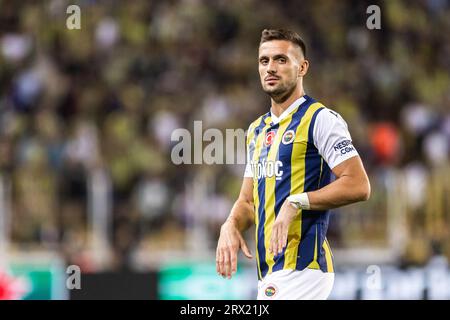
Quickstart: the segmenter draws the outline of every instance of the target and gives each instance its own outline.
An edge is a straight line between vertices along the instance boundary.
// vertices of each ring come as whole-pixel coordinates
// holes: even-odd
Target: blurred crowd
[[[257,70],[257,50],[261,32],[264,28],[281,27],[297,31],[305,39],[310,68],[304,84],[307,93],[341,114],[348,123],[352,137],[371,178],[373,195],[369,203],[351,209],[358,218],[346,223],[345,208],[335,213],[330,226],[330,243],[343,247],[352,244],[352,237],[371,236],[369,244],[377,244],[387,237],[388,222],[393,204],[387,202],[389,192],[397,192],[407,214],[401,225],[407,237],[401,260],[407,264],[424,263],[434,253],[450,255],[450,204],[447,196],[450,192],[450,4],[449,0],[389,1],[381,3],[381,30],[368,30],[366,24],[368,3],[357,1],[259,1],[253,0],[231,1],[182,0],[159,1],[137,0],[128,2],[87,0],[11,1],[0,0],[0,174],[3,191],[11,190],[1,201],[9,201],[11,250],[59,250],[69,261],[90,269],[92,235],[92,194],[96,173],[104,173],[111,192],[105,197],[109,203],[107,235],[112,255],[108,268],[131,268],[136,251],[151,253],[163,250],[213,250],[220,226],[225,219],[240,188],[244,165],[174,165],[171,160],[171,134],[175,128],[193,129],[193,120],[203,120],[203,128],[247,128],[249,123],[268,110],[270,101],[260,88]],[[81,10],[81,30],[66,29],[67,7],[77,3]],[[190,238],[202,243],[192,244]]]

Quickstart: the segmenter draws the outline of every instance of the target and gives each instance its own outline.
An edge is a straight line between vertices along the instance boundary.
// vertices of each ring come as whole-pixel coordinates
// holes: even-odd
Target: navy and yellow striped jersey
[[[270,253],[268,249],[271,236],[272,227],[284,201],[289,195],[316,190],[330,183],[331,171],[313,143],[313,133],[315,120],[318,113],[325,107],[313,99],[305,95],[302,103],[277,123],[272,122],[270,111],[260,117],[250,125],[247,137],[247,149],[253,176],[253,193],[255,214],[258,278],[261,279],[272,272],[283,269],[302,270],[306,268],[319,269],[325,272],[333,272],[333,262],[331,250],[326,236],[329,220],[329,211],[303,210],[299,209],[299,214],[292,222],[289,228],[287,244],[282,253],[276,256]]]

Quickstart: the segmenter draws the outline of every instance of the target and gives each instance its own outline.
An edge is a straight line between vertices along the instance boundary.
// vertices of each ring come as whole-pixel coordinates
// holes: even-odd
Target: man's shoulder
[[[340,114],[331,107],[329,107],[320,101],[313,99],[311,100],[313,100],[309,107],[313,109],[312,110],[316,116],[318,118],[315,120],[323,121],[327,121],[338,118],[338,119],[341,118]]]
[[[324,132],[330,132],[330,130],[334,130],[338,127],[349,128],[346,122],[340,114],[332,107],[328,107],[326,104],[319,101],[311,98],[312,102],[309,106],[312,112],[310,114],[311,119],[311,123],[313,123],[313,127],[312,127],[314,134],[318,133],[319,131]]]
[[[314,98],[307,95],[305,95],[306,99],[306,109],[304,109],[304,112],[300,112],[296,113],[297,116],[301,118],[303,117],[305,113],[308,115],[308,118],[313,118],[317,117],[318,114],[323,113],[322,111],[326,110],[330,110],[326,105],[319,100],[317,100]]]
[[[348,125],[340,113],[332,108],[327,107],[322,105],[322,108],[317,110],[317,114],[314,123],[314,134],[327,133],[343,130],[343,129],[348,130]]]
[[[250,123],[249,127],[249,131],[255,130],[255,129],[263,124],[265,124],[265,120],[270,116],[270,112],[266,112],[266,113],[261,115],[252,122]]]
[[[321,121],[328,122],[345,121],[344,120],[340,114],[335,110],[327,107],[323,105],[322,106],[320,110],[318,110],[318,115],[317,120]]]
[[[309,97],[310,100],[309,107],[313,109],[315,113],[320,113],[322,110],[327,109],[328,109],[326,105],[320,101],[313,98]]]

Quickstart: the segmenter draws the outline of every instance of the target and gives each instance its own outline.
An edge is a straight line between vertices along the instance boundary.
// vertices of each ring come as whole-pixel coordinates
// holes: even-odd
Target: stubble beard
[[[293,84],[289,86],[285,85],[283,85],[278,88],[274,88],[274,90],[268,90],[264,88],[264,91],[277,103],[282,103],[286,101],[289,98],[296,88],[296,83]]]

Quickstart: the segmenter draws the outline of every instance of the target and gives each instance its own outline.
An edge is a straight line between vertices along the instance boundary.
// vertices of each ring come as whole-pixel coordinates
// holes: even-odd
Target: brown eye
[[[279,62],[283,64],[286,63],[286,59],[284,58],[279,58]]]

